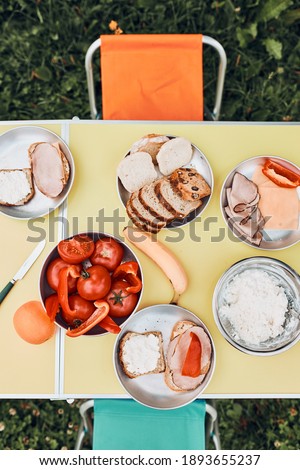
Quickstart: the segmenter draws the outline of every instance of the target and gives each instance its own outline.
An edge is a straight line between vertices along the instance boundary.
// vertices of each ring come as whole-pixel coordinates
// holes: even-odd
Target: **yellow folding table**
[[[180,297],[180,305],[198,315],[211,332],[216,348],[216,368],[212,379],[205,391],[203,398],[240,397],[300,397],[300,377],[298,371],[300,343],[279,355],[264,357],[247,355],[232,347],[221,335],[214,321],[212,309],[212,297],[216,283],[225,270],[238,260],[254,256],[267,256],[276,258],[290,265],[295,271],[300,272],[300,255],[299,244],[277,251],[263,251],[233,240],[223,219],[220,208],[220,191],[226,175],[241,161],[257,155],[278,155],[300,166],[299,123],[144,122],[86,121],[74,120],[69,121],[44,121],[0,122],[0,133],[21,125],[44,126],[61,136],[69,146],[75,162],[75,180],[67,201],[56,212],[33,223],[45,230],[47,243],[44,251],[22,281],[17,283],[0,307],[0,397],[47,397],[51,398],[108,397],[124,396],[125,392],[115,376],[112,359],[115,336],[111,334],[98,337],[67,338],[59,327],[54,338],[39,346],[30,345],[21,340],[14,331],[12,320],[15,310],[24,302],[38,298],[39,273],[44,260],[58,240],[76,232],[99,231],[122,236],[122,230],[128,221],[125,210],[118,196],[116,184],[116,167],[133,143],[145,134],[154,133],[183,136],[200,148],[210,163],[214,177],[214,189],[212,198],[201,218],[181,228],[182,236],[178,237],[178,231],[163,229],[157,237],[174,251],[187,272],[189,280],[188,290]],[[0,213],[0,291],[11,278],[34,247],[27,239],[36,235],[28,221],[12,219]],[[140,308],[155,304],[169,303],[172,296],[170,283],[152,261],[136,249],[143,268],[144,278],[144,291]],[[218,243],[213,241],[223,230],[225,237]],[[60,224],[58,216],[63,216],[66,223]],[[208,230],[204,220],[212,220]],[[116,223],[116,214],[121,220]]]

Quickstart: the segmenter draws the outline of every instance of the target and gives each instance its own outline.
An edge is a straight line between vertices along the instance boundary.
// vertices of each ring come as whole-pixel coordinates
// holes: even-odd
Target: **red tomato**
[[[110,308],[109,315],[113,317],[122,317],[130,315],[133,311],[137,303],[138,299],[138,294],[129,294],[125,289],[131,285],[125,281],[121,280],[113,281],[110,291],[107,295],[105,300],[109,303]]]
[[[50,263],[47,269],[46,275],[47,281],[49,285],[53,290],[57,291],[58,287],[59,278],[59,274],[60,270],[66,267],[70,266],[70,264],[64,261],[60,258],[57,258]],[[76,292],[77,281],[78,280],[69,276],[68,281],[68,293],[72,293]]]
[[[94,252],[90,258],[91,263],[94,265],[99,265],[103,266],[110,271],[114,271],[121,262],[123,257],[124,251],[123,246],[112,238],[105,237],[101,239],[96,242]]]
[[[59,242],[58,247],[58,251],[61,258],[68,263],[75,264],[79,263],[90,257],[94,251],[95,245],[92,239],[85,235],[78,235],[68,240],[63,240]]]
[[[107,269],[101,266],[94,265],[87,269],[82,271],[81,275],[77,283],[77,288],[79,295],[83,298],[87,300],[95,300],[104,298],[109,291],[111,286],[111,280],[110,275]]]
[[[69,305],[72,310],[76,311],[77,314],[71,315],[62,311],[62,317],[67,324],[71,326],[78,327],[79,325],[90,317],[96,308],[93,303],[81,297],[77,294],[69,297]]]

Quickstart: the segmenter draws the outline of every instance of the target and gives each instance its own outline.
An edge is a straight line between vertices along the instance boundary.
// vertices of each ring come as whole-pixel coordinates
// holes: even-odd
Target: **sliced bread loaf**
[[[121,181],[125,189],[129,192],[133,192],[148,184],[157,179],[157,173],[153,164],[152,159],[149,153],[145,152],[138,152],[127,155],[119,164],[117,171],[117,174]]]
[[[119,359],[123,370],[126,375],[131,378],[135,378],[144,375],[161,373],[165,371],[165,362],[163,350],[163,340],[162,333],[158,331],[151,331],[143,333],[130,332],[126,333],[120,341],[119,350]]]
[[[128,216],[136,227],[143,231],[149,232],[155,234],[160,230],[158,227],[153,227],[139,219],[139,218],[134,212],[132,208],[129,200],[126,205],[126,211]]]
[[[32,178],[32,174],[31,169],[27,168],[23,169],[4,169],[0,170],[0,204],[7,206],[18,206],[23,205],[29,201],[33,197],[34,193],[34,188]]]
[[[139,199],[139,191],[133,192],[129,200],[129,206],[130,204],[132,210],[137,217],[144,223],[145,223],[150,226],[156,228],[161,229],[165,227],[166,223],[167,222],[159,220],[154,216],[152,215],[148,209],[143,206]]]
[[[138,197],[143,206],[148,209],[149,212],[159,220],[166,221],[164,222],[168,223],[174,219],[174,214],[171,212],[161,203],[156,194],[155,189],[156,186],[159,181],[155,181],[149,185],[145,186],[139,190]]]
[[[158,183],[155,188],[156,194],[161,203],[166,207],[168,211],[172,212],[176,218],[181,218],[185,217],[193,211],[197,209],[202,204],[202,200],[194,201],[187,201],[183,199],[180,195],[173,190],[170,180],[167,178],[162,178]]]

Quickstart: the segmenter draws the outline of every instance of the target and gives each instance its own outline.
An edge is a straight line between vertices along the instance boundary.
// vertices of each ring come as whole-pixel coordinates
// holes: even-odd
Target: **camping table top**
[[[53,338],[41,345],[31,345],[18,338],[12,323],[13,314],[22,303],[39,298],[38,283],[40,270],[47,255],[59,240],[77,232],[85,232],[91,229],[121,236],[124,224],[120,224],[118,234],[112,220],[99,227],[97,217],[102,209],[109,218],[117,208],[121,216],[127,216],[116,189],[116,167],[134,141],[149,133],[183,136],[200,148],[210,163],[214,177],[214,189],[212,198],[200,220],[181,228],[184,234],[178,242],[172,244],[172,230],[163,229],[158,238],[169,246],[181,261],[188,274],[189,284],[187,291],[180,297],[180,305],[198,315],[208,328],[214,340],[216,349],[216,368],[211,381],[203,394],[203,398],[240,397],[289,397],[300,396],[300,376],[298,372],[300,342],[281,354],[265,357],[247,355],[236,349],[223,338],[214,321],[212,309],[212,297],[216,283],[225,270],[239,260],[254,256],[267,256],[276,258],[290,265],[295,271],[300,272],[299,243],[283,250],[264,251],[233,240],[229,233],[220,210],[220,192],[225,177],[240,162],[256,155],[278,155],[300,166],[300,124],[296,123],[158,122],[82,121],[74,119],[66,121],[40,121],[0,122],[0,134],[18,126],[36,126],[48,128],[62,137],[69,146],[75,162],[75,180],[69,196],[63,205],[49,216],[30,221],[11,218],[0,213],[0,254],[1,290],[12,277],[32,250],[34,245],[27,238],[35,238],[43,229],[47,242],[44,251],[24,278],[15,285],[0,307],[0,397],[78,398],[83,397],[124,396],[125,392],[115,376],[112,358],[115,336],[111,334],[95,337],[67,338],[59,326]],[[154,304],[169,303],[172,295],[170,283],[158,267],[147,257],[135,250],[143,268],[144,278],[144,290],[139,309]],[[204,227],[204,219],[211,217],[214,222],[207,231]],[[212,241],[221,231],[226,235],[217,243]],[[191,227],[201,241],[192,240]],[[58,219],[62,217],[66,221],[62,224]]]

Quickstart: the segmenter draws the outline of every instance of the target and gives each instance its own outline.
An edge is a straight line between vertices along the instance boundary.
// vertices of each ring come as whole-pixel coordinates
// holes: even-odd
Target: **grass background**
[[[221,119],[236,121],[299,121],[300,113],[299,99],[300,53],[299,30],[300,0],[233,0],[215,1],[193,0],[73,0],[8,0],[0,3],[0,120],[49,119],[90,118],[84,66],[84,59],[87,48],[100,34],[110,34],[109,24],[111,20],[116,20],[124,33],[204,33],[222,42],[227,54],[228,62]],[[299,401],[294,399],[266,400],[230,400],[218,400],[219,417],[222,448],[227,449],[298,449],[300,438]],[[74,446],[79,419],[77,400],[71,405],[64,401],[34,400],[0,400],[0,449],[68,449]],[[205,98],[207,105],[212,106],[214,93],[217,61],[206,53],[204,59]]]

